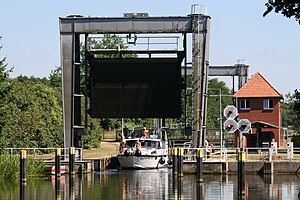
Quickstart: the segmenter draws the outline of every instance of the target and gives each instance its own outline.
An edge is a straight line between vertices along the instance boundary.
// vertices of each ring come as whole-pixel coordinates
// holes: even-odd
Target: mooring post
[[[173,149],[172,147],[172,165],[173,163],[172,168],[173,174],[176,175],[178,174],[178,161],[177,152],[178,148],[174,147]]]
[[[243,187],[244,181],[244,165],[243,167],[244,163],[245,157],[246,156],[244,151],[241,149],[236,151],[238,151],[238,161],[237,159],[238,163],[238,194],[239,198],[240,198],[245,195],[245,191],[243,189],[245,188]]]
[[[56,200],[61,200],[61,189],[60,191],[61,185],[61,177],[56,177],[55,182],[55,196]]]
[[[183,155],[184,149],[182,148],[178,148],[178,175],[179,177],[183,177]]]
[[[55,159],[55,173],[56,177],[60,177],[61,175],[61,165],[60,158],[61,152],[61,148],[57,148],[56,150]]]
[[[21,150],[20,153],[20,181],[22,182],[26,182],[26,150]]]
[[[70,147],[69,150],[69,171],[70,175],[74,175],[75,173],[75,169],[74,171],[75,167],[75,147]]]
[[[203,167],[203,149],[201,148],[197,150],[197,158],[196,156],[197,162],[197,182],[203,182],[203,171],[202,173]]]
[[[26,182],[21,182],[20,185],[20,200],[26,200],[26,189],[27,185],[26,187]]]

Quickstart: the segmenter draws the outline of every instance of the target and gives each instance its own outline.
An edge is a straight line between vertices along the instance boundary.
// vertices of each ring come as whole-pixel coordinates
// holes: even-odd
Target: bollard
[[[61,175],[61,165],[60,158],[61,152],[61,148],[57,148],[56,150],[55,159],[55,173],[56,177],[60,177]]]
[[[197,182],[203,182],[203,171],[202,173],[203,165],[203,149],[198,149],[197,152]]]
[[[271,162],[272,160],[273,154],[273,150],[274,149],[270,148],[268,150],[268,161]]]
[[[179,177],[183,177],[183,155],[184,149],[180,148],[178,148],[178,175]]]
[[[176,175],[178,174],[178,159],[177,154],[178,148],[172,148],[172,165],[173,163],[172,168],[173,174]]]
[[[75,147],[70,147],[69,150],[69,171],[70,175],[74,175],[75,173]]]
[[[26,189],[27,185],[26,187],[26,182],[21,182],[20,185],[20,200],[26,200]]]
[[[22,182],[26,182],[26,150],[21,150],[20,153],[20,181]]]
[[[240,197],[245,195],[244,186],[243,188],[244,180],[244,164],[245,156],[246,158],[245,152],[241,151],[243,150],[241,148],[238,152],[238,196]]]
[[[61,178],[60,177],[56,177],[55,182],[55,199],[57,200],[61,200],[62,199],[61,196],[61,188],[60,190],[61,186]]]

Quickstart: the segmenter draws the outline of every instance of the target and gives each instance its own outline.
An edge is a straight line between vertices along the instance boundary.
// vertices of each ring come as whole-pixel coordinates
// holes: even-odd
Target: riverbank
[[[114,140],[103,140],[101,143],[99,148],[89,149],[83,150],[83,159],[100,158],[104,158],[109,157],[116,156],[117,151],[119,146],[119,142],[117,142]]]

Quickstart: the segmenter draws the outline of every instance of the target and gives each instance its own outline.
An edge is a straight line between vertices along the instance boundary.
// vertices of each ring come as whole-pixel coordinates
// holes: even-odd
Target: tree
[[[207,117],[207,127],[210,128],[216,128],[220,127],[220,111],[222,115],[223,118],[223,109],[228,105],[232,104],[232,97],[230,96],[221,96],[221,111],[220,108],[220,93],[221,91],[221,95],[229,95],[231,94],[229,89],[223,81],[218,81],[218,79],[210,79],[208,83],[208,96]]]
[[[1,59],[0,60],[0,134],[1,134],[3,126],[4,126],[3,116],[4,116],[6,111],[3,108],[5,104],[5,96],[9,93],[10,89],[9,80],[9,73],[13,70],[8,70],[6,69],[7,65],[5,62],[6,61],[6,57],[5,57]],[[2,45],[0,45],[0,50],[2,49]],[[0,41],[2,38],[2,36],[0,36]]]
[[[289,93],[285,95],[284,100],[281,107],[282,111],[282,127],[285,127],[294,126],[294,124],[297,120],[297,115],[294,109],[293,110],[294,102],[294,96],[296,95],[292,94]]]
[[[268,0],[268,4],[267,2],[265,5],[267,8],[263,15],[264,17],[272,11],[274,10],[276,13],[280,13],[284,16],[290,18],[290,17],[294,17],[299,24],[300,26],[300,1],[298,0]]]
[[[300,134],[300,90],[299,92],[296,88],[293,100],[293,110],[296,112],[297,120],[295,123],[295,128]]]
[[[58,147],[63,145],[62,111],[61,102],[61,94],[58,94],[56,90],[43,83],[43,79],[30,78],[22,76],[10,80],[10,84],[11,90],[5,96],[4,100],[5,102],[1,108],[4,113],[1,119],[3,123],[0,138],[0,147]]]
[[[59,66],[60,67],[56,67],[56,69],[51,71],[50,75],[49,76],[50,86],[53,87],[61,87],[62,85],[61,67]]]

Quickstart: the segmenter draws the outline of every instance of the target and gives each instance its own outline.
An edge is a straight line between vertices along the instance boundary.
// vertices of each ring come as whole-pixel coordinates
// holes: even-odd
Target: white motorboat
[[[129,168],[146,169],[166,167],[168,160],[168,145],[167,134],[165,130],[161,129],[160,130],[156,129],[151,129],[147,132],[142,132],[146,130],[140,128],[134,130],[131,136],[121,141],[118,156],[118,158],[121,168]]]

